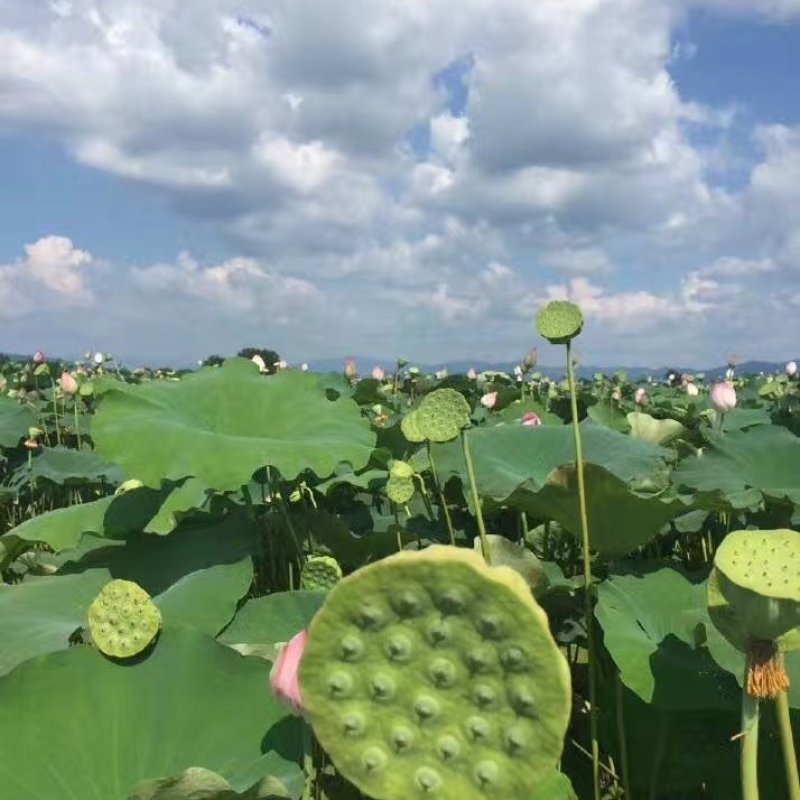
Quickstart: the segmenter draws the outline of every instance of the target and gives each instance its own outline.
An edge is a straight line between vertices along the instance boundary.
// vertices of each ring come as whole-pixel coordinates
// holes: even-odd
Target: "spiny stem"
[[[783,691],[775,699],[775,704],[777,716],[786,777],[790,800],[800,800],[800,777],[798,773],[797,757],[793,739],[787,691]]]
[[[475,511],[481,544],[482,553],[486,563],[491,565],[491,555],[483,517],[481,508],[481,504],[475,478],[473,463],[469,451],[467,430],[462,433],[462,444],[466,465],[468,478],[470,485],[471,495]]]
[[[742,692],[741,717],[741,773],[742,795],[743,800],[759,800],[758,771],[758,737],[760,702],[757,698],[752,697],[744,688]]]
[[[588,653],[587,673],[588,673],[590,713],[590,732],[593,767],[594,800],[600,800],[600,765],[597,714],[596,659],[594,635],[593,596],[593,585],[584,471],[583,462],[582,444],[579,426],[575,380],[571,354],[571,345],[568,341],[566,345],[567,367],[567,375],[569,387],[572,422],[575,446],[582,542],[583,572],[585,587],[584,595]]]

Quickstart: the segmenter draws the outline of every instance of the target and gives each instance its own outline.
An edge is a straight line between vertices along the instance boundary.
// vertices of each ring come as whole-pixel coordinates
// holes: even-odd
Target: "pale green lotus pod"
[[[390,469],[390,476],[397,478],[412,478],[414,474],[414,468],[408,463],[401,460],[396,460],[392,462]]]
[[[455,438],[463,428],[469,425],[470,419],[470,407],[463,395],[451,388],[440,388],[425,396],[417,410],[417,424],[424,437],[435,442],[444,442]]]
[[[342,570],[339,564],[333,557],[322,555],[316,555],[308,558],[301,571],[300,582],[300,588],[306,590],[329,591],[342,579]]]
[[[404,551],[367,566],[340,581],[312,621],[299,675],[305,712],[319,740],[342,775],[375,800],[486,800],[531,800],[538,785],[550,775],[560,756],[571,711],[570,671],[550,632],[547,619],[520,575],[507,567],[490,567],[474,551],[435,545],[423,551]]]
[[[412,497],[414,493],[414,483],[412,477],[398,477],[391,474],[386,484],[386,489],[387,495],[392,502],[402,505],[408,502]]]
[[[555,300],[542,307],[537,314],[536,326],[539,334],[554,344],[566,344],[581,332],[584,322],[582,312],[578,306],[568,301],[560,300]]]
[[[120,495],[132,490],[143,487],[144,485],[142,481],[137,479],[130,479],[123,482],[115,491],[115,495]]]
[[[707,583],[707,597],[710,616],[714,624],[733,645],[744,652],[752,642],[773,642],[779,651],[786,652],[800,649],[800,532],[784,529],[771,530],[742,530],[728,534],[715,552],[714,567]]]
[[[401,430],[406,439],[410,442],[415,443],[424,442],[426,437],[419,426],[419,416],[417,410],[413,410],[404,416],[401,421]]]
[[[88,613],[88,622],[94,644],[106,655],[118,658],[129,658],[143,651],[153,640],[159,631],[161,623],[161,613],[146,591],[137,584],[131,581],[115,579],[106,584],[90,606]]]

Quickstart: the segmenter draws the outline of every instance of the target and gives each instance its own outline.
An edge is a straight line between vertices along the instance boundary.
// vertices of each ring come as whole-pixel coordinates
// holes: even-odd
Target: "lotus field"
[[[361,377],[350,360],[341,373],[321,374],[273,363],[268,350],[210,361],[194,371],[120,370],[102,354],[75,365],[36,357],[3,363],[0,379],[0,511],[0,800],[256,800],[268,798],[411,800],[694,800],[800,800],[796,744],[800,731],[800,383],[794,363],[778,375],[730,375],[719,383],[694,374],[638,383],[620,373],[576,381],[573,350],[584,323],[577,305],[556,300],[538,311],[537,336],[561,347],[564,380],[545,379],[532,351],[514,373],[425,374],[404,361]]]

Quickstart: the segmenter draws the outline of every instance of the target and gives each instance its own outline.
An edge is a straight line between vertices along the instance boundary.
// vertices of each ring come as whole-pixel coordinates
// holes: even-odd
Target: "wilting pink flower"
[[[634,396],[634,401],[637,405],[642,406],[646,405],[649,399],[644,387],[640,387],[635,390]]]
[[[308,637],[308,631],[304,629],[297,634],[287,643],[282,645],[270,673],[270,685],[275,698],[296,715],[301,716],[304,710],[300,693],[298,677],[299,667]]]
[[[78,383],[74,376],[65,370],[59,380],[62,391],[67,395],[74,395],[78,390]]]
[[[474,368],[470,368],[466,373],[466,377],[471,380],[475,380],[477,376],[477,372]]]
[[[737,403],[737,398],[735,389],[733,385],[730,381],[723,381],[715,384],[711,389],[710,394],[711,405],[720,413],[726,413],[734,409]]]
[[[491,409],[496,405],[498,393],[496,392],[492,392],[486,394],[481,397],[481,402],[484,407]]]
[[[374,366],[371,372],[371,377],[375,380],[379,381],[383,381],[385,376],[385,372],[383,368],[379,366]]]
[[[526,411],[521,420],[522,425],[527,426],[538,426],[543,424],[540,418],[535,412],[531,411]]]
[[[33,361],[38,364],[43,363],[46,358],[44,352],[40,351],[36,351],[33,357]]]
[[[795,361],[791,361],[786,364],[785,371],[788,377],[793,378],[798,372],[798,366]]]
[[[346,378],[352,378],[356,376],[357,370],[355,362],[351,357],[345,360],[343,373]]]

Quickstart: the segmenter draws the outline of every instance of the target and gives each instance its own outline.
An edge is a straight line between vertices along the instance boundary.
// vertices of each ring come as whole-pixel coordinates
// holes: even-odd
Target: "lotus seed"
[[[435,647],[447,643],[451,637],[451,630],[449,624],[444,620],[438,620],[431,624],[427,631],[427,637],[430,643]]]
[[[443,613],[452,615],[462,613],[467,605],[461,592],[456,589],[450,589],[443,593],[438,597],[436,602],[437,606]]]
[[[447,761],[453,760],[460,754],[461,746],[459,741],[454,735],[445,734],[438,739],[437,746],[437,750],[442,760]]]
[[[386,763],[387,759],[387,755],[382,749],[376,746],[370,746],[362,753],[362,763],[367,772],[375,772],[382,768]]]
[[[419,788],[424,792],[433,792],[441,786],[442,780],[439,774],[434,770],[428,767],[420,767],[415,774],[415,781]]]
[[[353,687],[353,679],[350,674],[342,671],[338,671],[331,674],[328,681],[329,692],[332,697],[345,697],[350,693]]]
[[[423,723],[435,717],[439,711],[439,706],[436,700],[432,697],[428,695],[421,695],[416,700],[414,704],[414,711],[420,723]]]
[[[371,696],[373,700],[380,701],[386,701],[391,699],[395,693],[395,682],[390,676],[378,674],[372,677],[370,684]]]
[[[483,614],[479,619],[478,628],[482,636],[487,639],[492,639],[496,640],[502,638],[504,634],[504,627],[501,618],[495,614]]]
[[[423,612],[424,608],[424,604],[420,596],[412,590],[406,590],[401,592],[392,600],[392,604],[397,613],[401,616],[407,617],[416,616]]]
[[[525,747],[526,741],[526,737],[524,731],[520,725],[514,725],[508,731],[505,738],[507,750],[511,756],[519,755]]]
[[[534,696],[526,685],[517,683],[512,686],[509,691],[509,700],[512,706],[518,714],[526,716],[534,716],[535,703]]]
[[[437,658],[432,661],[429,667],[429,674],[434,684],[439,688],[447,688],[452,686],[456,680],[456,669],[453,663],[447,659],[443,658]]]
[[[490,726],[486,719],[477,715],[470,717],[467,721],[467,730],[471,739],[474,741],[481,741],[487,739],[490,733]]]
[[[497,693],[492,685],[484,684],[479,684],[474,688],[473,695],[474,702],[481,708],[487,708],[497,701]]]
[[[359,614],[358,623],[363,629],[372,630],[382,627],[385,619],[383,611],[377,606],[368,604],[363,606]]]
[[[499,775],[499,769],[496,762],[486,760],[479,763],[475,769],[474,775],[476,781],[482,789],[484,789],[497,782]]]
[[[344,715],[342,722],[342,729],[344,734],[350,736],[357,736],[364,732],[365,726],[365,721],[363,715],[355,712]]]
[[[397,754],[404,752],[410,748],[414,740],[414,731],[409,727],[403,724],[399,724],[393,727],[390,738],[394,750]]]
[[[478,673],[487,671],[494,662],[495,651],[488,645],[479,645],[470,650],[466,656],[467,665],[473,673]]]
[[[509,671],[523,671],[527,664],[527,659],[525,654],[521,648],[513,646],[505,650],[500,657],[501,662],[504,668]]]
[[[358,637],[354,635],[346,635],[341,641],[341,646],[340,650],[342,659],[349,662],[355,661],[360,657],[363,652],[364,646],[362,640]]]
[[[406,635],[398,632],[387,639],[384,649],[387,656],[391,661],[400,662],[408,661],[412,652],[412,644],[410,638]]]

